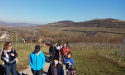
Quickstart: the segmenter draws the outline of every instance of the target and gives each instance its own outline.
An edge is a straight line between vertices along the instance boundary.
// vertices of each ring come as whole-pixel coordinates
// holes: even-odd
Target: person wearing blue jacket
[[[31,72],[32,70],[33,75],[42,75],[43,73],[43,67],[45,63],[45,57],[43,53],[42,52],[41,50],[40,52],[40,48],[42,48],[38,45],[36,45],[35,48],[34,52],[31,53],[29,58],[29,62],[31,67]]]
[[[66,66],[66,70],[67,72],[70,67],[71,69],[74,64],[74,61],[72,57],[72,53],[70,51],[67,55],[67,57],[64,62],[64,63]]]

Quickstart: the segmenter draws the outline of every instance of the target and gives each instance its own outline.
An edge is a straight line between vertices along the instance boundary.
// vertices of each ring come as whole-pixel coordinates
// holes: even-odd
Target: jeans
[[[43,69],[42,69],[38,71],[32,70],[33,75],[43,75]]]
[[[8,65],[10,64],[5,64],[5,75],[10,75],[10,72],[12,72],[12,75],[17,75],[16,69],[17,67],[16,63],[12,64]]]

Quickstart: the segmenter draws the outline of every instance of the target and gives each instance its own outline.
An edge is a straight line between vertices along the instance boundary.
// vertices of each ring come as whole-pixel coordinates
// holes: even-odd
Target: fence
[[[92,51],[96,52],[96,54],[104,56],[112,59],[116,61],[123,62],[125,62],[125,58],[124,60],[125,56],[125,50],[124,52],[125,49],[124,44],[125,46],[124,42],[125,44],[125,38],[122,43],[121,41],[121,44],[111,43],[107,42],[110,40],[108,40],[104,43],[72,43],[70,44],[71,46],[79,51],[81,50],[88,51]],[[37,44],[41,45],[41,41],[40,43],[34,43],[36,44],[32,43],[34,44],[30,43],[13,43],[13,48],[17,49],[15,50],[23,49],[28,50],[34,48],[35,45]],[[2,50],[4,43],[2,42],[0,42],[0,50]]]
[[[125,37],[123,41],[121,44],[111,43],[108,42],[109,40],[106,41],[106,43],[72,43],[70,44],[72,48],[74,48],[78,50],[78,51],[82,51],[80,50],[85,51],[90,51],[97,52],[95,53],[102,56],[106,56],[104,57],[109,58],[115,61],[120,62],[125,62],[125,50],[124,52],[125,49],[124,44],[125,46],[124,42],[125,44]]]

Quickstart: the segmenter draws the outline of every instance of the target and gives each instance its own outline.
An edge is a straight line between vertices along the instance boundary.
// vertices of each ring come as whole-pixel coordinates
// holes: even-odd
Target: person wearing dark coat
[[[52,44],[49,49],[50,59],[50,61],[54,61],[53,60],[56,54],[56,49],[55,44]]]
[[[10,75],[11,72],[12,74],[13,75],[17,75],[17,71],[16,73],[17,66],[16,62],[18,61],[16,61],[18,54],[17,56],[16,50],[12,48],[12,44],[9,42],[5,42],[4,47],[1,53],[1,59],[4,63],[5,69],[5,75]],[[1,71],[1,70],[0,69],[0,71]]]
[[[57,58],[54,58],[53,62],[51,63],[48,70],[48,74],[46,75],[64,75],[63,65],[58,62]]]

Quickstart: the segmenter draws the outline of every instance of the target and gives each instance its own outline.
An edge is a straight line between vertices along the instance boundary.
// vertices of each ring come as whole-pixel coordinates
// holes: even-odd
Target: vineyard
[[[114,43],[109,43],[107,39],[106,43],[85,43],[81,42],[77,43],[70,43],[69,45],[71,49],[73,56],[73,57],[75,64],[74,66],[76,70],[78,75],[125,75],[125,71],[124,73],[125,67],[125,51],[124,43],[123,43],[125,40],[122,42],[118,44]],[[17,63],[17,67],[18,71],[25,69],[29,64],[28,60],[30,53],[34,51],[34,48],[36,44],[40,44],[41,46],[41,51],[45,54],[47,54],[49,50],[49,47],[44,44],[36,43],[18,43],[13,43],[13,46],[11,47],[15,48],[18,54],[18,58],[19,62]],[[0,43],[0,51],[1,51],[3,47],[3,43]],[[0,59],[0,64],[2,64],[2,62]]]

